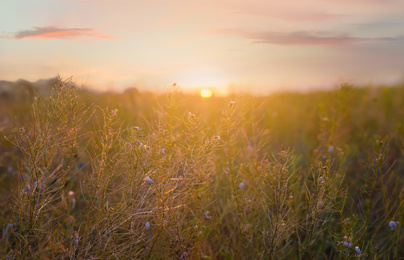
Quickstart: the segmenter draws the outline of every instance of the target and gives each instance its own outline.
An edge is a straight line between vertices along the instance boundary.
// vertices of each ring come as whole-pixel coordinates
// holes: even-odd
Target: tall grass
[[[1,257],[9,259],[292,259],[398,259],[404,255],[403,214],[404,189],[403,130],[403,88],[379,89],[359,89],[345,84],[335,91],[305,94],[278,94],[267,97],[242,96],[201,100],[197,97],[182,94],[174,84],[163,96],[134,92],[96,96],[75,88],[68,80],[59,79],[47,97],[36,96],[31,104],[29,119],[18,119],[21,113],[9,108],[7,114],[15,117],[15,126],[3,130],[6,139],[1,143],[3,168],[1,190],[7,200],[1,202],[0,227],[2,231]]]

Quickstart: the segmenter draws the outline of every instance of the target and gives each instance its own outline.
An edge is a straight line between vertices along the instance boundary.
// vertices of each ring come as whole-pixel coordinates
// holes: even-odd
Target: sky
[[[59,75],[65,78],[72,77],[77,83],[101,90],[122,90],[129,87],[150,90],[163,90],[175,82],[184,91],[211,87],[217,93],[224,93],[241,91],[263,94],[279,91],[322,89],[332,88],[343,82],[359,85],[393,84],[404,81],[404,0],[240,0],[5,0],[0,0],[0,79],[13,81],[21,78],[34,81]]]

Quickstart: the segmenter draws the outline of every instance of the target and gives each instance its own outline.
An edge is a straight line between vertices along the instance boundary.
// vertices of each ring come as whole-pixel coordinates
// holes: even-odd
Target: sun
[[[209,89],[202,89],[200,95],[201,93],[201,97],[206,98],[210,98],[212,95],[212,91]]]

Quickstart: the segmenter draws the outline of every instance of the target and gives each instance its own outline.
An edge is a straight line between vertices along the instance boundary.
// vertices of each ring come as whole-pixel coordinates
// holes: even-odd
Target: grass
[[[390,259],[404,257],[403,213],[404,189],[404,127],[404,88],[400,86],[389,88],[356,88],[345,83],[336,90],[325,92],[275,94],[267,97],[235,96],[206,99],[181,93],[174,85],[162,95],[129,91],[122,94],[91,94],[59,78],[48,96],[38,96],[25,102],[2,104],[0,116],[4,119],[0,129],[4,137],[0,142],[0,228],[2,232],[0,255],[7,259]]]

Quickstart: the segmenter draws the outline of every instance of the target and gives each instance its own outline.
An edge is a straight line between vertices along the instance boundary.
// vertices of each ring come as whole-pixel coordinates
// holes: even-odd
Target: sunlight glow
[[[201,93],[201,97],[206,98],[210,98],[212,95],[212,91],[209,89],[202,89],[200,95]]]

